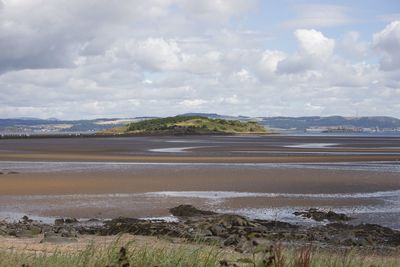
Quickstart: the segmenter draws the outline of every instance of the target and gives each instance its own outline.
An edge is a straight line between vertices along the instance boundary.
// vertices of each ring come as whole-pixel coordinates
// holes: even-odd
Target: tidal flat
[[[343,212],[354,217],[354,223],[376,223],[399,230],[400,197],[400,138],[391,137],[315,136],[174,136],[168,137],[77,138],[0,139],[0,177],[2,185],[0,189],[1,219],[12,220],[24,214],[46,220],[63,217],[111,219],[120,216],[142,218],[170,218],[168,208],[181,204],[192,204],[199,207],[220,212],[228,212],[260,219],[277,219],[301,224],[316,223],[293,216],[294,211],[312,207]]]

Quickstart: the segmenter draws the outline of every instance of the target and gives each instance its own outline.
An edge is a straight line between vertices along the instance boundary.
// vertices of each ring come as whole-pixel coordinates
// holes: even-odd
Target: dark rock
[[[8,232],[6,226],[0,225],[0,236],[4,236],[8,235]]]
[[[57,234],[58,234],[63,237],[77,237],[77,230],[75,228],[71,227],[56,227],[52,229],[52,233],[53,232]]]
[[[76,223],[79,221],[75,218],[66,218],[64,221],[65,224],[71,224]]]
[[[201,215],[214,215],[217,213],[210,211],[208,211],[200,210],[191,205],[181,205],[170,209],[169,210],[172,215],[180,217],[203,216]]]
[[[218,216],[218,223],[226,228],[231,228],[235,226],[254,226],[254,224],[252,223],[247,219],[241,216],[236,215],[224,214]]]
[[[225,236],[227,235],[227,231],[226,228],[221,225],[217,224],[213,225],[212,225],[209,230],[210,230],[213,235],[216,236]]]
[[[300,217],[312,219],[316,221],[322,221],[327,220],[331,222],[337,222],[348,221],[352,219],[344,214],[340,213],[336,213],[332,211],[325,212],[314,208],[310,208],[309,210],[300,212],[294,212],[293,214],[297,216],[302,216]]]
[[[0,221],[0,235],[12,235],[20,237],[27,236],[34,236],[40,233],[45,233],[42,242],[53,242],[60,243],[76,241],[77,234],[106,235],[113,235],[121,233],[127,233],[150,236],[179,237],[226,246],[230,246],[237,251],[250,252],[259,244],[264,245],[273,242],[306,243],[313,242],[324,246],[343,247],[355,246],[381,248],[393,248],[400,247],[400,231],[374,224],[364,224],[354,225],[341,222],[337,222],[311,227],[276,221],[260,220],[254,220],[241,216],[229,214],[216,214],[212,212],[208,215],[204,215],[205,211],[201,211],[189,205],[190,209],[184,208],[183,210],[196,215],[192,216],[180,216],[179,222],[169,222],[158,220],[153,221],[122,217],[111,220],[92,223],[78,223],[73,219],[57,219],[54,225],[49,225],[33,221],[26,216],[19,222],[10,223]],[[181,214],[189,214],[183,212]]]
[[[27,223],[26,224],[34,222],[33,221],[33,220],[29,218],[29,217],[25,215],[26,216],[24,216],[21,218],[23,223]]]
[[[210,230],[206,229],[193,229],[193,231],[189,231],[191,234],[197,237],[205,237],[212,236],[213,234]]]
[[[34,237],[41,233],[41,229],[39,228],[33,227],[35,228],[27,229],[19,229],[17,230],[12,234],[16,237],[27,237],[29,238]]]
[[[54,224],[57,225],[63,225],[65,222],[66,221],[62,218],[58,218],[57,220],[56,218]]]
[[[239,244],[241,240],[240,239],[237,235],[231,235],[226,239],[224,240],[223,244],[226,246],[235,246]]]
[[[298,225],[294,225],[290,223],[278,221],[274,221],[258,220],[254,220],[258,223],[269,229],[292,229],[294,230],[299,228],[299,226]]]

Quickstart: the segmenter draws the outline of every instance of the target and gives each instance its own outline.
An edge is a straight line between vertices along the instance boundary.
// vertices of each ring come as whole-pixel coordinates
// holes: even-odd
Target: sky
[[[400,117],[400,0],[311,1],[293,0],[272,1],[268,0],[26,0],[0,0],[0,118],[27,117],[70,119],[81,119],[150,116],[167,116],[190,112],[202,112],[232,115],[263,116],[369,116],[380,115]]]

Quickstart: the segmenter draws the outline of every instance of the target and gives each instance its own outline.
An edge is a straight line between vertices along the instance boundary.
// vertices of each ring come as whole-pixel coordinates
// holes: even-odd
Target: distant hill
[[[247,133],[267,133],[267,130],[262,126],[255,122],[243,122],[236,120],[213,119],[199,116],[176,116],[174,117],[159,118],[139,121],[131,123],[123,127],[112,128],[102,132],[104,134],[183,134],[224,134]]]
[[[0,119],[0,133],[39,133],[43,134],[60,133],[83,132],[96,132],[118,126],[123,126],[130,122],[148,119],[148,117],[142,117],[140,118],[127,118],[123,119],[117,118],[105,118],[89,120],[61,120],[53,118],[46,119],[28,118],[22,118]]]
[[[299,130],[303,130],[311,128],[324,127],[348,127],[367,128],[385,130],[396,129],[400,130],[400,120],[396,118],[383,116],[363,117],[346,117],[338,116],[320,117],[316,116],[302,117],[255,117],[222,115],[214,113],[185,113],[177,117],[201,117],[210,119],[237,120],[244,122],[256,121],[260,124],[268,128],[287,130],[291,129]],[[118,127],[125,127],[128,123],[156,119],[158,117],[138,117],[134,118],[102,118],[90,120],[57,120],[52,118],[48,119],[28,118],[20,118],[0,119],[0,133],[42,133],[46,134],[57,133],[86,132],[92,133]]]
[[[255,118],[244,116],[229,116],[212,113],[186,113],[199,116],[203,116],[211,118],[218,118],[242,120],[243,121],[256,120],[261,124],[271,128],[284,129],[294,129],[303,130],[312,127],[339,127],[343,126],[348,127],[370,128],[391,129],[400,128],[400,119],[392,117],[384,116],[358,117],[331,116],[325,117],[315,116],[293,117],[286,117],[282,116],[274,117],[259,117]]]
[[[312,127],[338,127],[342,126],[349,127],[370,128],[389,129],[400,128],[400,120],[396,118],[390,117],[381,116],[369,117],[351,117],[333,116],[328,117],[277,117],[261,118],[261,123],[268,126],[272,128],[291,129],[293,128],[301,130],[306,129]]]

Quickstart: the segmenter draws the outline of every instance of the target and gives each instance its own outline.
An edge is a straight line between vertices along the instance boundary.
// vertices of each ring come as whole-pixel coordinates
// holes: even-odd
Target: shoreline
[[[24,214],[55,218],[66,217],[107,220],[121,216],[128,218],[169,217],[168,208],[183,204],[190,204],[204,210],[210,210],[221,214],[232,213],[242,215],[252,222],[263,221],[278,221],[295,225],[302,228],[306,225],[321,228],[324,234],[340,230],[328,228],[324,223],[311,223],[307,219],[300,222],[293,212],[309,208],[315,208],[347,214],[356,218],[344,226],[350,235],[359,230],[367,232],[375,229],[363,229],[361,223],[372,223],[400,230],[398,219],[400,212],[398,208],[400,184],[400,138],[308,137],[284,136],[253,137],[233,136],[206,136],[158,137],[99,138],[67,138],[0,140],[0,204],[2,213]],[[170,227],[178,222],[163,223],[161,227]],[[284,235],[289,234],[285,229],[276,233]]]
[[[75,217],[114,218],[119,216],[150,217],[162,217],[168,215],[167,208],[174,205],[185,203],[221,211],[235,211],[255,217],[271,218],[275,212],[281,217],[294,208],[318,207],[347,212],[361,213],[360,221],[379,222],[378,217],[385,215],[384,225],[399,227],[393,218],[397,213],[390,214],[393,209],[389,204],[400,200],[383,196],[388,192],[400,190],[399,172],[384,172],[372,167],[367,170],[349,170],[355,167],[350,162],[348,167],[339,165],[332,168],[323,164],[314,169],[309,166],[299,164],[289,167],[282,163],[273,164],[269,163],[240,163],[236,164],[222,163],[162,163],[152,162],[148,163],[134,162],[41,162],[37,161],[27,162],[18,161],[10,162],[0,161],[0,171],[7,166],[9,174],[5,171],[0,177],[0,202],[3,211],[24,213],[47,217],[57,217],[68,216]],[[221,195],[233,195],[233,197],[215,197]],[[381,163],[384,168],[388,163]],[[351,197],[354,193],[359,197]]]
[[[31,133],[0,134],[0,140],[15,139],[41,139],[64,138],[105,138],[144,137],[182,137],[189,136],[187,137],[206,136],[273,136],[286,135],[278,132],[257,132],[235,133],[226,132],[216,133],[157,133],[96,133],[92,133],[82,132],[80,133],[55,133],[51,134]]]
[[[52,223],[44,223],[33,220],[26,216],[17,221],[10,223],[0,220],[0,237],[14,236],[18,238],[35,237],[41,237],[40,243],[75,243],[78,237],[87,235],[92,236],[111,236],[121,234],[130,234],[146,236],[162,236],[166,238],[182,238],[192,241],[199,240],[206,243],[210,241],[215,242],[221,246],[233,248],[240,253],[246,253],[253,243],[280,242],[287,244],[307,244],[311,242],[317,247],[325,248],[350,247],[360,247],[381,250],[400,249],[400,232],[389,228],[374,224],[348,224],[353,219],[343,214],[323,211],[315,209],[304,210],[296,213],[296,216],[308,216],[313,220],[326,222],[325,224],[306,226],[281,221],[252,219],[230,213],[217,213],[205,210],[200,210],[190,205],[181,205],[168,210],[178,219],[176,221],[148,220],[124,217],[120,217],[110,220],[102,220],[92,219],[84,221],[80,221],[74,218],[57,219]]]

